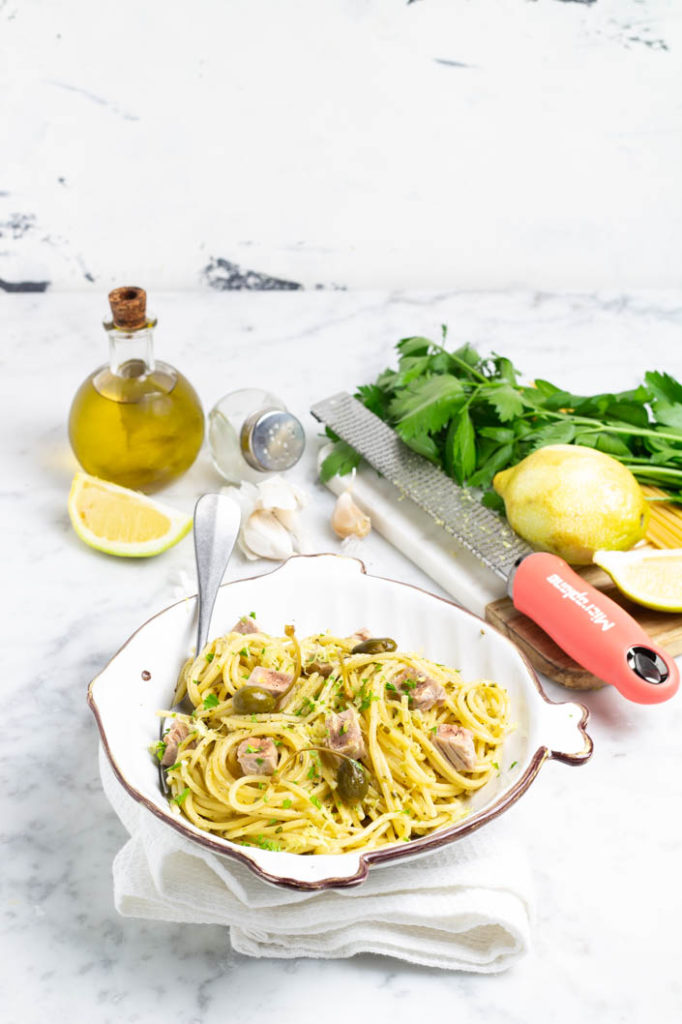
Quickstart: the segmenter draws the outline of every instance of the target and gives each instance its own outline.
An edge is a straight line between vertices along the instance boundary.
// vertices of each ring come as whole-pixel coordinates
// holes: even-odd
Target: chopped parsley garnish
[[[239,653],[241,657],[242,656],[245,657],[249,657],[250,653],[248,649],[246,648],[242,648]]]
[[[396,688],[394,684],[390,682],[385,683],[385,689],[395,692],[396,692]]]
[[[282,808],[285,809],[289,809],[292,805],[292,800],[288,798],[282,802]]]
[[[156,757],[159,762],[163,759],[167,745],[165,742],[160,740],[156,744],[154,749],[154,753]]]
[[[166,771],[169,772],[179,768],[182,764],[182,761],[177,761],[172,765],[166,768]]]
[[[190,791],[189,787],[185,787],[179,794],[172,798],[172,801],[176,803],[179,807],[183,804]]]
[[[435,734],[437,732],[438,726],[439,725],[434,725],[431,729],[430,731]]]
[[[212,693],[205,697],[203,701],[203,705],[204,709],[209,709],[218,706],[219,702],[218,697]]]
[[[257,720],[256,714],[252,712],[251,716],[251,720],[252,722],[256,722]]]
[[[518,763],[516,760],[512,762],[510,766],[510,770],[514,768]]]
[[[318,798],[314,796],[310,796],[310,801],[316,808],[321,810],[321,804]]]
[[[249,613],[249,617],[250,617],[253,619],[257,618],[256,617],[256,613],[253,611]]]
[[[272,818],[267,822],[268,826],[276,825],[278,823],[278,819],[276,818]]]
[[[264,763],[264,759],[261,757],[257,757],[256,760],[256,762],[259,766],[263,764]]]
[[[499,771],[499,763],[494,761],[492,761],[491,764],[495,769]]]
[[[362,712],[366,711],[371,705],[372,702],[378,700],[378,696],[371,691],[367,691],[366,686],[366,678],[362,683],[357,695],[360,698],[359,709]]]
[[[279,844],[271,840],[266,840],[262,835],[258,835],[256,839],[258,846],[262,849],[274,851],[279,851],[281,848]]]
[[[205,657],[206,661],[209,663],[213,661],[214,657],[214,653],[208,653]]]
[[[257,753],[261,752],[259,747],[254,747],[249,744],[246,748],[246,753]]]

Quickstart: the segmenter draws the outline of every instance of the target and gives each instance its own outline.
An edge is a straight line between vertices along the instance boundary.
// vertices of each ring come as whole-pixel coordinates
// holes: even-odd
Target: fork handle
[[[194,512],[194,543],[197,573],[199,608],[196,652],[198,656],[208,640],[211,619],[219,587],[221,583],[240,528],[241,514],[239,506],[229,495],[208,492],[198,499]]]

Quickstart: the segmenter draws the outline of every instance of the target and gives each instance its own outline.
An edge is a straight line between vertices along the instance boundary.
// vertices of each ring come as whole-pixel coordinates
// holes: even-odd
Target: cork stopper
[[[147,322],[146,307],[146,293],[143,288],[132,286],[124,286],[111,291],[108,296],[113,318],[114,325],[122,330],[134,331],[145,326]]]

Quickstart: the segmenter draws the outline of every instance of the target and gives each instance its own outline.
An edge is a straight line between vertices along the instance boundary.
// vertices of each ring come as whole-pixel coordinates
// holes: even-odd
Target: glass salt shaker
[[[305,434],[300,422],[286,407],[278,397],[262,389],[242,389],[226,395],[217,402],[208,416],[208,436],[210,449],[215,467],[228,483],[239,484],[245,480],[255,483],[262,481],[264,474],[281,472],[289,469],[299,461],[305,447]]]

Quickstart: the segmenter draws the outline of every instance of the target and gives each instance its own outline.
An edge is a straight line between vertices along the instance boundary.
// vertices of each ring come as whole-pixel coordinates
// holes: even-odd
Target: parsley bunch
[[[398,368],[384,370],[373,384],[360,386],[355,395],[365,406],[393,427],[408,446],[441,468],[459,483],[484,490],[483,504],[503,511],[503,500],[489,489],[495,473],[519,462],[534,450],[552,444],[575,444],[595,448],[621,461],[641,482],[665,489],[669,500],[682,502],[682,384],[665,372],[647,371],[643,383],[633,390],[587,396],[576,395],[540,378],[531,385],[519,384],[518,372],[508,358],[495,354],[483,358],[469,343],[451,352],[444,347],[447,330],[443,327],[443,345],[422,337],[410,337],[397,342]],[[361,456],[327,429],[335,446],[321,465],[321,481],[349,472],[360,463]]]

